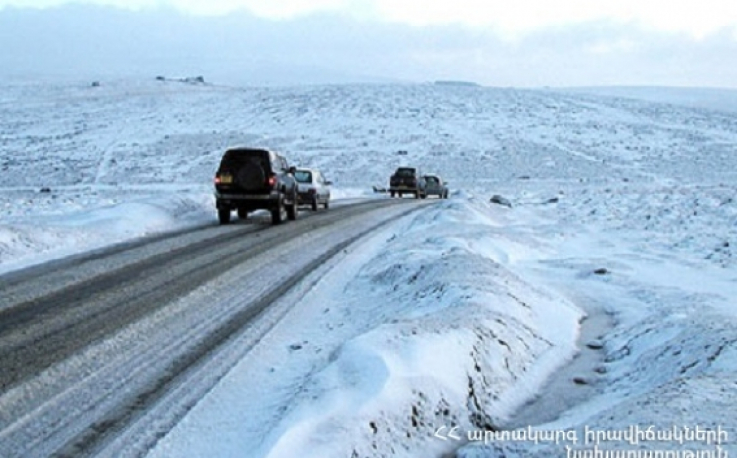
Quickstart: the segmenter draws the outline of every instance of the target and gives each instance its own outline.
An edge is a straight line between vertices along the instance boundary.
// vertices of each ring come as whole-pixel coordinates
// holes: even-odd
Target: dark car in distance
[[[243,147],[235,147],[227,150],[222,157],[220,164],[215,176],[215,194],[218,217],[220,224],[229,224],[231,217],[231,211],[236,210],[239,218],[244,219],[255,210],[269,210],[273,224],[280,224],[286,219],[295,220],[298,214],[297,185],[293,175],[296,169],[290,166],[285,158],[276,152],[266,149]]]
[[[320,170],[313,168],[297,168],[294,174],[297,183],[298,193],[298,204],[302,206],[309,206],[313,211],[317,211],[321,204],[327,210],[329,207],[329,203],[331,195],[330,186],[333,182],[327,181]]]
[[[400,167],[390,176],[389,191],[391,197],[395,197],[395,194],[402,198],[404,194],[411,194],[418,198],[420,197],[420,175],[418,169],[413,167]]]

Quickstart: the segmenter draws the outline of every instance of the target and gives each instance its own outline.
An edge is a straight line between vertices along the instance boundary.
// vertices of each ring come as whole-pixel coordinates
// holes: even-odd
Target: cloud
[[[428,2],[423,0],[374,0],[382,17],[398,22],[420,25],[454,23],[473,26],[488,26],[512,36],[558,26],[566,26],[599,21],[610,21],[624,23],[636,23],[645,28],[663,31],[682,31],[700,37],[725,27],[737,25],[737,3],[730,0],[703,0],[699,2],[674,2],[670,0],[621,0],[613,1],[591,0],[517,0],[513,1],[465,0],[439,1]]]
[[[112,75],[203,74],[210,80],[232,83],[271,84],[393,80],[430,81],[437,79],[460,79],[498,86],[678,85],[736,87],[737,71],[727,64],[737,53],[734,28],[726,28],[698,39],[685,32],[665,32],[644,28],[639,23],[604,20],[541,29],[512,40],[490,28],[470,28],[459,24],[418,26],[348,17],[338,12],[308,15],[292,19],[267,20],[243,11],[216,17],[196,17],[163,8],[135,13],[119,9],[76,5],[46,10],[6,9],[0,12],[0,73],[17,75],[64,73],[71,75],[106,74]]]
[[[283,20],[301,17],[314,13],[334,13],[359,19],[394,22],[418,26],[455,24],[465,26],[490,28],[503,33],[509,38],[551,27],[566,26],[598,21],[613,21],[623,23],[635,23],[646,29],[675,32],[686,32],[699,39],[724,28],[737,26],[737,3],[732,0],[701,0],[697,2],[675,2],[671,0],[521,0],[512,1],[492,0],[320,0],[210,0],[206,2],[198,0],[81,0],[88,4],[115,6],[134,10],[164,8],[171,8],[187,13],[207,15],[221,15],[239,11],[248,11],[258,17]],[[0,0],[0,8],[7,6],[41,8],[69,3],[73,0]]]

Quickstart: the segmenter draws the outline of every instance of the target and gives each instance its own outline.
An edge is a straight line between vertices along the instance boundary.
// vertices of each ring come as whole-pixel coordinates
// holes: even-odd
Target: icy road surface
[[[149,421],[149,427],[132,437],[144,447],[174,423],[178,414],[194,403],[225,370],[219,360],[220,371],[197,371],[225,342],[243,332],[255,340],[276,318],[264,315],[272,301],[332,256],[383,223],[415,209],[411,202],[385,199],[341,206],[275,228],[265,221],[197,229],[183,234],[69,260],[48,271],[46,265],[21,272],[5,281],[0,301],[0,365],[4,368],[0,376],[0,456],[45,456],[55,453],[75,455],[91,453],[122,431],[131,422]],[[179,386],[175,409],[170,407],[161,413],[150,407]],[[130,441],[125,441],[126,454],[135,452]],[[33,286],[39,283],[47,285],[40,290]],[[191,383],[180,386],[185,378]]]

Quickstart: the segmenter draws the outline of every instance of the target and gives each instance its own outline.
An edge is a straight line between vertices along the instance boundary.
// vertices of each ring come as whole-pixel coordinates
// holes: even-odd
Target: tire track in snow
[[[195,267],[181,278],[159,285],[165,304],[150,302],[151,296],[137,299],[139,291],[134,287],[127,292],[124,286],[118,304],[122,308],[129,303],[145,311],[132,322],[125,314],[93,342],[87,342],[71,353],[57,354],[56,363],[44,369],[38,366],[26,375],[25,381],[0,395],[0,456],[18,456],[59,454],[76,456],[93,454],[96,448],[122,430],[129,420],[137,417],[166,393],[182,375],[209,355],[280,295],[326,259],[370,230],[351,223],[371,209],[364,204],[324,213],[321,218],[305,218],[302,224],[290,224],[259,233],[273,236],[248,248],[239,250],[221,264],[206,253],[193,260]],[[213,303],[213,296],[232,293],[232,287],[223,293],[210,289],[193,304],[188,304],[186,299],[223,275],[241,271],[253,273],[250,284],[236,283],[250,293],[249,299],[234,297]],[[376,214],[381,211],[387,214],[378,225],[408,210],[389,199],[373,203]],[[140,272],[142,279],[124,275],[118,279],[136,284],[147,279],[156,268],[156,263]],[[214,251],[214,256],[244,241],[235,239]],[[111,283],[108,291],[114,298],[116,286]],[[71,338],[79,338],[76,332],[63,331]],[[342,237],[337,237],[336,227],[344,227]],[[174,256],[178,261],[186,264],[186,257]],[[286,261],[297,269],[283,269]],[[317,236],[322,236],[321,243],[314,243]],[[33,367],[33,360],[24,360]],[[277,254],[282,262],[273,260]],[[155,287],[152,294],[159,294]]]

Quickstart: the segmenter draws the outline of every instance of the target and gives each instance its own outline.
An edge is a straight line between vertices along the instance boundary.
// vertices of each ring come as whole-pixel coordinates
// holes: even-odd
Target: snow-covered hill
[[[359,85],[280,88],[236,88],[152,80],[102,81],[98,88],[87,82],[59,85],[31,82],[3,87],[0,100],[0,172],[2,187],[0,209],[4,223],[0,264],[53,247],[63,247],[68,234],[58,237],[13,229],[28,220],[48,217],[51,223],[65,226],[59,216],[105,206],[105,215],[118,203],[155,199],[157,207],[182,218],[207,206],[212,176],[224,147],[236,144],[262,145],[280,149],[294,162],[322,168],[339,189],[369,189],[372,185],[385,186],[390,172],[398,165],[411,164],[444,176],[454,189],[477,190],[489,194],[503,191],[528,196],[552,197],[543,183],[551,183],[552,193],[585,191],[589,197],[566,201],[592,218],[606,217],[599,206],[620,214],[642,213],[634,225],[652,227],[668,212],[681,213],[694,204],[689,192],[674,193],[671,184],[695,186],[702,201],[727,198],[730,192],[719,187],[734,182],[737,119],[727,113],[614,98],[540,91],[439,85]],[[159,218],[140,218],[125,226],[134,235],[159,228]],[[710,239],[728,239],[728,228],[707,223],[707,234],[717,231]],[[688,225],[691,237],[703,237],[695,227],[701,219],[684,217],[675,223]],[[669,200],[669,207],[650,214],[646,200]],[[637,207],[625,212],[611,194],[633,194],[623,204]]]
[[[591,94],[635,99],[662,104],[679,105],[695,108],[733,112],[737,111],[737,90],[731,89],[709,88],[672,87],[624,86],[602,86],[598,87],[567,88],[562,91],[578,93],[587,93]]]
[[[503,182],[523,176],[539,179],[574,180],[607,178],[611,180],[654,178],[717,182],[733,179],[732,154],[737,121],[731,114],[633,100],[528,90],[437,85],[358,85],[281,88],[234,88],[166,81],[104,81],[98,88],[86,83],[61,86],[32,83],[3,87],[1,128],[3,155],[3,187],[78,186],[162,184],[196,184],[208,181],[224,146],[237,143],[260,144],[282,149],[294,161],[325,168],[340,186],[362,186],[386,182],[387,175],[397,164],[414,163],[468,185]]]
[[[459,426],[462,430],[513,427],[515,409],[541,391],[573,400],[555,416],[534,423],[543,429],[582,433],[584,427],[621,430],[636,424],[661,430],[670,426],[725,428],[730,440],[721,447],[733,452],[736,418],[729,407],[737,401],[734,298],[737,292],[733,253],[737,237],[737,203],[734,199],[737,168],[737,117],[726,111],[574,92],[434,85],[365,85],[241,88],[163,81],[100,81],[100,85],[32,83],[5,85],[0,92],[0,270],[157,231],[215,221],[210,182],[223,148],[236,144],[261,145],[279,149],[295,163],[323,168],[339,196],[371,196],[371,185],[383,186],[396,165],[416,165],[449,179],[454,198],[389,229],[325,272],[325,280],[298,305],[299,314],[286,323],[313,323],[274,331],[270,356],[286,365],[280,379],[261,361],[247,361],[162,442],[154,456],[196,456],[209,450],[222,454],[260,456],[351,456],[427,456],[464,445],[432,437],[437,428]],[[545,377],[573,356],[579,316],[608,316],[610,323],[594,330],[595,364],[544,390]],[[467,444],[459,456],[565,456],[568,443],[546,444],[498,440],[483,447]],[[715,444],[611,441],[606,448],[713,449]],[[252,418],[237,409],[239,393],[262,402],[252,407],[264,417]],[[303,339],[316,345],[314,353],[296,351],[290,345]],[[488,203],[494,193],[508,198],[512,208]],[[279,393],[264,393],[258,382],[272,384]],[[259,438],[258,448],[243,438]]]

